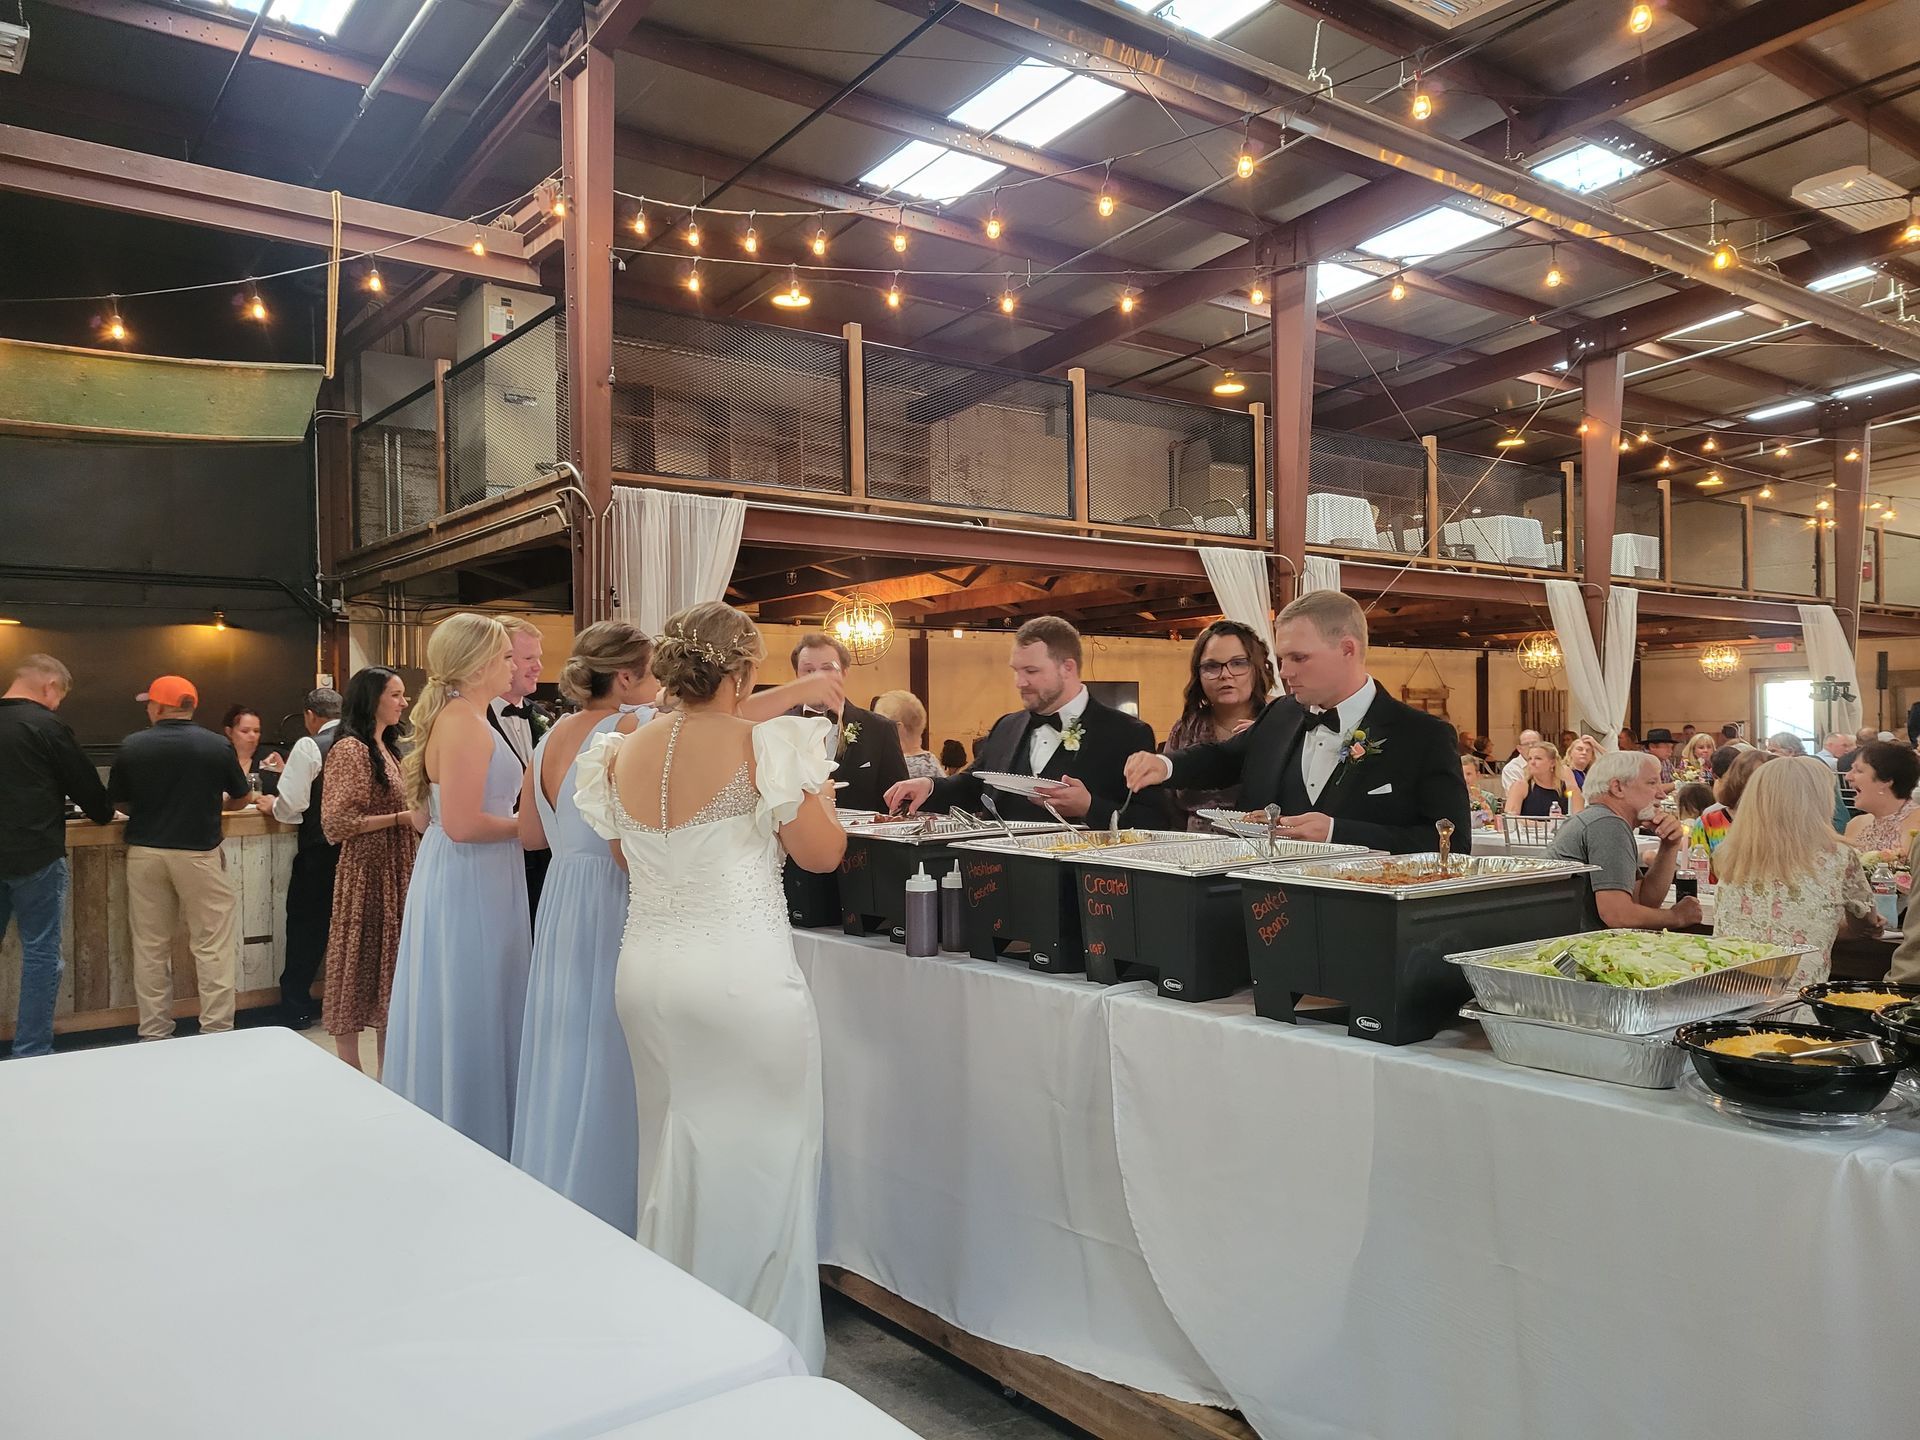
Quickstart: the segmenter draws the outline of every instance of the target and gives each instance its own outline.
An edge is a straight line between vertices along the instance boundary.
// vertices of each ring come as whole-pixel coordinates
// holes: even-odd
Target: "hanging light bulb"
[[[1390,290],[1390,298],[1396,302],[1404,299],[1407,293],[1407,287],[1401,274],[1395,274]]]
[[[1648,444],[1652,443],[1652,437],[1649,430],[1642,428],[1637,437],[1640,444]]]
[[[1266,304],[1267,295],[1263,286],[1257,283],[1252,286],[1249,295],[1250,303],[1257,306]]]
[[[1876,499],[1870,502],[1867,508],[1871,511],[1880,511],[1883,507],[1882,502]]]
[[[1712,436],[1708,436],[1701,446],[1703,453],[1711,453],[1718,449],[1718,444],[1716,439]]]
[[[1662,471],[1672,471],[1674,463],[1670,454],[1663,454],[1656,468]]]
[[[1132,288],[1123,288],[1119,301],[1119,308],[1122,314],[1130,315],[1135,311],[1138,302],[1136,294]]]
[[[999,308],[1003,314],[1010,315],[1014,313],[1017,302],[1011,286],[1011,276],[1008,280],[999,298],[998,303]]]
[[[1413,77],[1414,89],[1410,109],[1411,118],[1416,122],[1424,122],[1431,118],[1435,108],[1433,98],[1423,87],[1420,76],[1417,71]]]
[[[891,235],[891,245],[895,253],[905,253],[908,246],[908,237],[901,225],[897,224]]]
[[[1738,260],[1737,251],[1730,243],[1723,241],[1713,247],[1710,258],[1713,269],[1723,271],[1734,267]]]
[[[1860,451],[1856,448],[1850,448],[1846,453],[1843,458],[1846,462],[1856,462],[1861,458]]]
[[[1524,439],[1516,431],[1509,429],[1503,437],[1496,441],[1496,448],[1506,450],[1518,448],[1524,445]]]
[[[483,239],[476,236],[470,247],[471,253],[477,257],[484,257],[487,252]]]
[[[1238,379],[1236,372],[1231,369],[1226,369],[1219,380],[1212,386],[1212,393],[1216,395],[1229,396],[1244,393],[1246,385]]]
[[[750,216],[750,223],[743,235],[741,242],[743,250],[750,255],[757,255],[759,251],[759,241],[756,228],[752,225]]]
[[[1773,451],[1774,456],[1778,458],[1786,458],[1790,453],[1789,448],[1785,442],[1780,442]]]
[[[1109,218],[1114,214],[1116,206],[1114,198],[1103,183],[1096,202],[1097,213],[1102,218]]]
[[[125,341],[128,333],[118,309],[117,296],[112,299],[110,315],[103,325],[103,334],[106,339],[116,343]]]
[[[1824,512],[1831,508],[1831,502],[1823,496],[1815,505],[1815,510]]]
[[[984,226],[984,231],[987,238],[996,241],[1000,239],[1004,231],[1003,225],[996,206],[990,212]]]
[[[886,303],[890,309],[899,309],[902,302],[902,297],[899,285],[899,273],[895,272],[894,278],[886,295]]]
[[[365,288],[370,292],[376,294],[384,293],[384,283],[379,271],[375,266],[369,269],[364,281]]]
[[[1897,518],[1895,511],[1889,507],[1884,513],[1882,517],[1883,521],[1891,522]]]
[[[249,296],[244,308],[244,312],[248,318],[257,322],[265,322],[268,318],[268,311],[255,286],[249,284]]]
[[[1834,529],[1836,525],[1836,520],[1829,518],[1822,521],[1823,528],[1830,530]]]
[[[1590,433],[1592,428],[1590,421],[1586,418],[1582,418],[1577,427],[1577,435],[1584,436]]]
[[[782,308],[794,309],[805,308],[811,304],[811,299],[802,289],[795,267],[790,267],[789,285],[785,291],[775,294],[772,298],[772,303]]]
[[[564,195],[556,195],[552,203],[551,214],[556,218],[565,218],[567,211],[567,203]]]
[[[1627,438],[1622,437],[1618,444],[1618,448],[1621,453],[1629,453],[1631,449],[1631,443]]]
[[[225,632],[228,628],[223,610],[216,609],[214,613],[214,619],[211,627],[217,632]]]
[[[827,254],[828,244],[827,238],[824,228],[819,228],[809,244],[810,252],[817,258],[823,257]]]
[[[1900,242],[1909,244],[1920,241],[1920,214],[1916,213],[1914,196],[1909,196],[1909,214],[1906,224],[1898,238]]]
[[[1757,498],[1764,500],[1772,499],[1774,493],[1770,485],[1763,485],[1757,493]]]
[[[1557,245],[1551,252],[1549,269],[1546,274],[1544,282],[1548,288],[1558,288],[1563,284],[1565,278],[1557,263]]]
[[[1632,35],[1644,35],[1651,29],[1654,19],[1653,6],[1643,3],[1632,5],[1628,18],[1628,29]]]
[[[701,276],[698,270],[698,261],[697,256],[685,279],[686,288],[695,295],[701,294],[702,284]]]
[[[646,237],[649,232],[648,219],[643,207],[636,210],[631,223],[632,230],[638,237]]]
[[[688,248],[697,250],[701,248],[702,242],[702,235],[695,216],[690,214],[682,233],[683,241]]]
[[[1698,488],[1717,488],[1725,483],[1719,472],[1715,471],[1710,473],[1697,483]]]
[[[1254,172],[1256,163],[1255,158],[1244,144],[1236,159],[1236,175],[1243,180],[1251,178]]]

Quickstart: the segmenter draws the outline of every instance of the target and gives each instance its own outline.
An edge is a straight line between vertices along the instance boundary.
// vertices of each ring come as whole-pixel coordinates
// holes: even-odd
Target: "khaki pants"
[[[238,937],[234,898],[221,849],[201,852],[130,846],[127,852],[129,914],[133,953],[133,979],[139,1014],[138,1034],[144,1040],[168,1038],[174,1032],[172,940],[180,918],[184,917],[196,966],[200,1001],[200,1028],[203,1033],[232,1030],[235,1007]]]

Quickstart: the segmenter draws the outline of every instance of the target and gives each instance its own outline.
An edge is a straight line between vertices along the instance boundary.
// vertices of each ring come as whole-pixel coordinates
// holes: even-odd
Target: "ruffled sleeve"
[[[827,753],[832,723],[824,717],[787,716],[768,720],[754,726],[752,736],[761,813],[776,826],[787,824],[797,813],[807,794],[820,792],[836,766]]]
[[[584,820],[604,839],[617,840],[622,835],[616,817],[618,803],[613,793],[612,766],[619,747],[626,737],[616,730],[594,736],[576,760],[575,805]]]

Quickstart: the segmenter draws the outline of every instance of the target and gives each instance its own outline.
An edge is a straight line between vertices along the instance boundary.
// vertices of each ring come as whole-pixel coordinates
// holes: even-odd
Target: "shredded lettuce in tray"
[[[1564,950],[1576,964],[1581,979],[1624,988],[1651,988],[1759,959],[1776,952],[1779,947],[1759,942],[1660,932],[1601,932],[1570,941],[1564,938],[1543,942],[1526,958],[1490,962],[1496,967],[1543,975],[1558,975],[1552,960]]]

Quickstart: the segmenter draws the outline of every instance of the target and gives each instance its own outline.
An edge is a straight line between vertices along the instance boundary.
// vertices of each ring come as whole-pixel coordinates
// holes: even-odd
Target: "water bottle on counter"
[[[1696,827],[1689,851],[1688,868],[1697,885],[1699,893],[1706,893],[1711,891],[1711,855],[1705,840],[1704,831]]]
[[[905,885],[905,946],[907,955],[917,957],[932,957],[939,952],[939,905],[938,888],[923,863]]]
[[[940,932],[941,948],[948,953],[965,953],[968,947],[965,932],[964,894],[960,862],[956,861],[940,882]]]
[[[1894,874],[1890,866],[1883,861],[1876,865],[1869,877],[1875,908],[1884,929],[1899,929],[1898,897]]]

